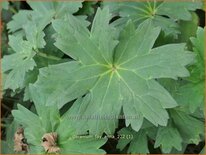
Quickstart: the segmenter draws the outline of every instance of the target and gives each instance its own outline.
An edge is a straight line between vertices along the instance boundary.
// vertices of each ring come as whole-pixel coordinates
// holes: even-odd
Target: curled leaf
[[[57,143],[57,133],[53,132],[49,133],[44,134],[43,138],[42,136],[42,145],[44,148],[46,152],[51,153],[56,153],[60,151],[60,148],[58,147],[56,141]]]
[[[14,150],[15,152],[19,152],[24,151],[25,153],[28,152],[28,143],[27,145],[26,140],[24,136],[24,129],[22,128],[18,128],[16,132],[15,131],[14,140]]]

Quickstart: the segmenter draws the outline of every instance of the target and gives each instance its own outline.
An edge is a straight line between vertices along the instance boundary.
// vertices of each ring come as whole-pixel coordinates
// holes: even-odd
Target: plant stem
[[[2,107],[11,112],[11,110],[8,106],[3,103],[2,102]]]
[[[61,60],[61,58],[55,56],[44,54],[46,53],[40,52],[38,50],[37,55],[38,55],[45,58],[53,60]]]
[[[16,14],[17,12],[13,7],[9,7],[9,9],[12,13]]]

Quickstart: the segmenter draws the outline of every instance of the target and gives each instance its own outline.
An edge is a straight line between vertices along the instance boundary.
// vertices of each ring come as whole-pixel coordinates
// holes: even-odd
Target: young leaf
[[[152,49],[154,43],[160,32],[160,28],[154,28],[150,21],[145,21],[136,30],[132,22],[129,22],[120,35],[119,42],[117,45],[117,34],[113,33],[107,34],[115,28],[109,23],[111,16],[107,8],[103,9],[98,9],[97,13],[94,19],[91,32],[78,20],[71,15],[63,20],[54,20],[53,25],[58,34],[56,46],[74,59],[73,61],[56,65],[52,65],[47,68],[40,70],[40,75],[37,81],[33,86],[37,89],[43,102],[47,105],[51,105],[58,104],[59,109],[67,102],[85,95],[81,103],[81,108],[77,114],[81,116],[88,116],[92,117],[99,116],[101,119],[94,120],[88,119],[85,121],[92,133],[113,133],[116,127],[117,119],[110,119],[104,126],[104,116],[113,117],[119,116],[122,106],[123,106],[125,116],[138,116],[139,121],[126,120],[127,125],[131,124],[134,130],[139,131],[144,117],[155,125],[159,125],[166,126],[169,117],[166,109],[175,107],[177,104],[167,91],[154,79],[159,78],[170,78],[177,79],[177,77],[188,77],[189,73],[186,66],[192,63],[194,59],[194,54],[185,50],[185,44],[172,44],[159,47]],[[94,39],[100,31],[96,23],[104,23],[102,28],[106,33],[99,36],[98,41]],[[128,110],[128,107],[133,107],[132,111]],[[110,40],[110,44],[107,44],[107,40]],[[103,41],[100,46],[100,40]]]
[[[24,86],[24,82],[26,73],[30,70],[34,70],[33,69],[36,65],[35,61],[33,59],[33,55],[34,57],[35,53],[33,50],[32,44],[30,42],[26,41],[19,37],[11,36],[9,38],[10,41],[9,42],[10,47],[15,51],[15,53],[10,55],[5,55],[2,60],[2,70],[4,73],[8,73],[7,77],[4,80],[4,88],[2,89],[11,89],[14,91],[18,88],[23,88]],[[18,45],[17,43],[18,41]]]
[[[202,5],[201,1],[179,2],[170,2],[166,0],[158,1],[153,0],[155,1],[151,1],[141,2],[142,1],[134,2],[103,2],[103,6],[105,7],[109,7],[111,12],[115,15],[119,15],[121,18],[115,21],[114,20],[114,25],[121,27],[130,19],[136,23],[137,25],[148,19],[152,21],[152,24],[156,26],[160,26],[165,33],[167,35],[171,34],[175,36],[179,33],[178,26],[179,25],[175,22],[178,20],[187,20],[185,21],[191,20],[191,16],[190,11],[194,11],[197,9],[201,9]]]

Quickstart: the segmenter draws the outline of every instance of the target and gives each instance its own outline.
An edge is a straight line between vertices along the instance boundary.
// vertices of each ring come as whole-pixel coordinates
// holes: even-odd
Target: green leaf
[[[47,35],[44,37],[46,44],[44,48],[44,53],[47,53],[49,55],[53,55],[59,57],[61,57],[65,54],[59,50],[59,49],[55,47],[54,42],[55,44],[55,31],[52,26],[53,25],[51,25],[47,26],[44,30],[44,33]]]
[[[187,20],[185,21],[191,20],[191,16],[190,11],[194,11],[203,7],[201,1],[179,2],[172,2],[172,3],[166,0],[164,1],[155,1],[139,2],[141,1],[135,2],[104,2],[103,5],[105,7],[109,7],[111,12],[115,15],[119,15],[121,18],[115,21],[114,20],[114,24],[121,28],[124,23],[125,25],[127,20],[132,19],[135,23],[137,25],[148,19],[151,20],[153,25],[156,26],[160,26],[165,33],[167,35],[171,34],[175,36],[179,33],[178,26],[179,25],[175,22],[178,20]]]
[[[17,122],[25,127],[25,136],[28,140],[28,143],[36,144],[36,145],[40,143],[41,137],[42,137],[45,130],[43,129],[41,125],[40,118],[36,115],[27,109],[20,105],[18,105],[18,110],[14,110],[13,109],[12,114],[14,117],[15,121],[17,121]]]
[[[176,3],[172,3],[166,0],[166,1],[161,4],[161,7],[159,7],[157,13],[161,15],[165,15],[170,17],[171,18],[176,19],[187,20],[191,20],[192,16],[190,12],[191,11],[195,11],[196,9],[200,9],[202,6],[202,2],[197,0],[186,2]]]
[[[23,88],[27,87],[27,82],[26,77],[30,72],[32,75],[36,75],[31,72],[37,64],[35,60],[34,61],[34,56],[35,56],[38,48],[43,48],[45,45],[44,37],[45,35],[41,28],[34,22],[29,21],[26,25],[21,25],[21,22],[17,28],[18,29],[12,29],[15,31],[19,29],[19,28],[23,28],[24,32],[25,32],[25,36],[27,40],[23,40],[22,37],[24,36],[18,36],[13,35],[9,37],[9,44],[12,49],[16,53],[9,55],[7,55],[3,57],[2,64],[3,72],[8,73],[7,78],[4,82],[4,89],[8,89],[9,88],[13,90],[14,91],[18,88],[22,89]],[[27,18],[27,16],[29,12],[26,12],[24,17]],[[16,16],[18,21],[19,17],[21,16]],[[28,97],[28,92],[27,95]]]
[[[83,2],[83,6],[78,12],[78,14],[89,15],[90,16],[94,14],[95,10],[94,8],[97,2],[93,1],[85,1]]]
[[[128,150],[128,153],[149,153],[148,147],[147,144],[148,143],[147,140],[147,136],[145,132],[146,131],[140,131],[136,133],[134,137],[134,139],[130,144],[130,146]]]
[[[118,60],[116,60],[119,66],[123,68],[129,68],[133,70],[137,74],[146,79],[159,78],[170,78],[177,79],[177,77],[185,77],[189,76],[189,72],[188,71],[185,67],[188,63],[189,64],[193,63],[194,58],[194,54],[190,53],[192,52],[184,51],[185,45],[186,44],[169,44],[155,48],[151,50],[152,46],[154,43],[155,37],[150,43],[149,39],[153,37],[151,36],[156,36],[149,33],[153,30],[146,30],[149,26],[145,28],[144,29],[144,30],[139,29],[141,33],[145,32],[144,37],[148,41],[142,42],[142,37],[139,37],[144,34],[139,34],[137,30],[134,36],[129,38],[134,41],[129,41],[124,38],[123,43],[116,47],[118,51],[119,49],[119,53],[116,53],[115,57],[118,57]],[[174,58],[175,61],[176,59],[176,63],[172,61],[167,60],[172,58]],[[127,45],[128,42],[133,43],[132,45]],[[136,42],[140,43],[135,45],[135,41]],[[138,45],[142,45],[140,46],[138,48]],[[154,63],[151,62],[152,59]],[[148,64],[151,63],[151,65]],[[179,52],[182,51],[184,52]],[[120,63],[118,62],[121,61]]]
[[[109,20],[111,19],[111,15],[109,14],[109,10],[107,9],[101,10],[99,8],[93,22],[91,32],[87,29],[87,27],[83,24],[81,20],[79,20],[73,16],[71,15],[67,18],[64,20],[55,20],[53,23],[54,28],[57,32],[59,35],[55,44],[56,46],[66,54],[70,55],[72,58],[84,64],[93,64],[91,63],[100,64],[111,63],[112,61],[112,52],[117,42],[114,40],[115,36],[114,32],[113,27],[109,26]],[[101,30],[98,24],[102,24]],[[68,41],[73,43],[68,45]],[[65,35],[66,32],[69,35]],[[107,40],[104,39],[107,38]],[[72,41],[75,40],[75,42]],[[83,51],[84,55],[82,53]],[[101,37],[98,36],[100,35]]]
[[[179,107],[172,110],[171,109],[170,116],[174,123],[174,127],[178,130],[183,140],[184,144],[183,146],[189,144],[194,143],[192,144],[197,144],[203,139],[200,137],[204,135],[204,83],[202,82],[197,83],[193,83],[186,81],[181,80],[176,82],[172,80],[166,80],[161,82],[172,94],[180,106]]]
[[[180,76],[184,77],[189,75],[189,73],[184,66],[192,61],[193,61],[194,56],[192,53],[184,51],[184,45],[182,44],[165,45],[151,50],[153,44],[158,35],[159,29],[155,28],[152,28],[150,22],[145,22],[144,24],[140,25],[138,29],[132,33],[134,35],[128,35],[131,37],[123,37],[122,41],[120,35],[120,42],[117,47],[115,55],[117,58],[115,62],[119,69],[118,74],[121,80],[123,87],[121,87],[122,95],[125,100],[123,105],[123,109],[125,106],[134,107],[133,109],[138,109],[131,113],[129,109],[127,114],[125,111],[125,115],[135,115],[135,114],[142,115],[150,121],[155,125],[161,125],[166,126],[168,117],[168,115],[164,108],[171,108],[176,106],[176,102],[172,98],[157,82],[151,79],[158,78],[162,78],[166,77],[175,78]],[[142,122],[139,120],[136,130],[137,131]],[[175,57],[179,63],[172,63],[175,61],[171,60]],[[123,36],[128,34],[123,32]],[[130,24],[125,28],[131,27]],[[147,42],[143,40],[147,38]],[[170,54],[175,54],[171,57]],[[156,66],[154,62],[158,63]],[[153,111],[149,109],[156,109]],[[167,66],[169,68],[163,68]],[[142,36],[144,33],[144,38]],[[178,68],[180,69],[178,72]],[[175,52],[168,52],[173,51]],[[179,67],[175,66],[178,65]]]
[[[205,27],[204,29],[200,27],[198,27],[196,37],[193,37],[192,36],[191,41],[193,45],[193,50],[197,56],[196,57],[196,62],[193,66],[192,65],[190,69],[191,71],[191,77],[189,77],[189,81],[190,79],[191,81],[196,83],[197,82],[204,80],[205,76],[205,63],[204,59],[205,39],[204,35],[205,33]]]
[[[193,46],[193,50],[196,55],[196,61],[194,65],[190,66],[190,68],[191,76],[186,79],[189,80],[188,83],[179,87],[178,86],[177,92],[175,96],[177,100],[180,105],[188,107],[190,112],[193,113],[199,108],[203,111],[204,107],[204,83],[205,76],[204,55],[204,29],[199,27],[197,31],[197,33],[196,37],[192,37],[191,39]]]
[[[36,109],[38,115],[35,114],[31,112],[27,109],[20,105],[18,105],[18,110],[13,110],[12,112],[12,116],[13,114],[15,120],[21,124],[22,124],[25,130],[25,136],[27,139],[30,148],[29,153],[32,153],[45,154],[45,151],[43,151],[43,147],[41,145],[41,139],[45,133],[56,132],[58,136],[58,142],[57,144],[59,148],[60,146],[61,153],[73,153],[77,154],[82,153],[92,153],[90,154],[97,153],[105,153],[104,151],[99,149],[106,141],[108,139],[95,139],[95,137],[91,136],[83,136],[81,137],[77,135],[75,130],[73,128],[69,122],[67,118],[61,118],[59,114],[59,112],[56,106],[46,106],[41,103],[37,103],[35,102]],[[37,101],[38,100],[35,95],[34,97],[33,95],[33,100]]]
[[[200,153],[201,154],[205,154],[205,146],[204,146]]]
[[[78,11],[78,9],[82,7],[82,3],[81,1],[67,2],[33,2],[29,0],[28,3],[31,8],[37,12],[39,13],[37,14],[44,15],[50,13],[52,13],[55,18],[58,18],[63,16],[67,14],[72,14]]]
[[[46,44],[44,40],[45,35],[44,32],[43,33],[41,29],[38,29],[37,24],[36,26],[35,22],[28,22],[30,23],[26,23],[28,24],[22,27],[24,28],[26,34],[26,38],[30,43],[33,47],[34,49],[43,48],[44,48],[45,44]]]
[[[14,19],[8,23],[8,28],[10,32],[14,32],[18,30],[20,30],[25,26],[29,27],[27,24],[27,23],[32,21],[36,23],[37,26],[39,31],[37,32],[39,33],[49,24],[50,24],[54,17],[56,19],[63,18],[65,15],[72,14],[78,11],[79,8],[82,7],[82,3],[81,1],[75,2],[38,2],[26,1],[33,10],[31,11],[25,10],[21,10],[16,14],[12,17]],[[30,30],[32,33],[32,26]]]
[[[76,114],[76,116],[79,116],[83,118],[88,117],[88,119],[84,120],[85,119],[82,120],[82,124],[88,125],[86,129],[89,129],[92,134],[98,134],[102,133],[113,134],[117,125],[119,119],[115,118],[119,115],[121,108],[120,103],[120,99],[119,94],[120,96],[119,87],[119,80],[117,76],[118,75],[113,74],[107,75],[108,74],[101,76],[100,76],[98,80],[91,90],[89,94],[84,98],[80,106],[82,107],[79,110]]]
[[[196,144],[196,145],[201,141],[201,137],[199,137],[204,135],[204,122],[201,121],[187,114],[186,113],[179,110],[171,110],[171,116],[175,125],[179,132],[182,137],[184,143]]]
[[[24,81],[26,73],[30,70],[34,70],[33,69],[36,65],[35,60],[34,62],[33,57],[35,54],[32,49],[30,42],[26,41],[25,41],[21,38],[13,36],[10,36],[9,39],[10,40],[9,43],[10,47],[15,51],[15,53],[10,55],[5,55],[2,60],[2,70],[3,72],[8,74],[6,79],[4,79],[4,89],[11,89],[14,91],[18,88],[23,88],[24,86]]]
[[[121,137],[121,135],[130,135],[131,136],[130,140],[129,138],[121,139],[118,140],[117,149],[120,149],[121,152],[132,140],[134,135],[132,134],[132,130],[129,128],[123,128],[119,131],[118,132],[119,137]]]
[[[26,87],[25,95],[25,99],[29,99],[29,95],[28,82],[29,81],[25,82],[25,78],[26,74],[31,74],[26,76],[34,75],[34,80],[36,75],[36,74],[31,72],[36,64],[38,68],[47,66],[49,64],[53,64],[59,62],[61,58],[55,56],[54,50],[48,51],[44,51],[47,53],[51,53],[49,57],[47,54],[41,52],[44,47],[45,47],[46,43],[44,39],[45,35],[43,31],[46,26],[52,22],[53,18],[63,18],[65,15],[74,13],[82,6],[81,2],[76,2],[70,3],[66,2],[62,3],[56,2],[29,2],[29,3],[33,9],[32,11],[24,10],[19,11],[18,13],[13,16],[13,20],[8,23],[8,27],[9,31],[14,33],[13,35],[20,38],[21,37],[26,39],[31,49],[28,50],[28,47],[24,46],[20,49],[15,50],[17,51],[24,50],[33,54],[29,58],[29,60],[25,59],[25,54],[16,54],[4,57],[5,60],[3,64],[3,68],[9,67],[8,63],[15,65],[9,68],[10,73],[4,83],[5,87],[4,90],[9,88],[14,90],[18,88],[22,89],[22,88]],[[43,60],[38,57],[39,56],[45,57],[49,59],[56,60],[48,63],[44,63],[41,67],[40,62]],[[84,22],[85,18],[84,16],[78,16],[77,19],[82,21],[83,24],[88,26],[88,22]],[[48,48],[56,49],[54,46],[48,47],[49,42],[47,36],[47,47],[43,50],[48,50]],[[3,69],[5,73],[9,69]],[[15,44],[20,41],[16,40]],[[48,61],[44,59],[44,62],[48,62]],[[17,61],[12,59],[16,59],[17,57]],[[19,67],[13,67],[17,65]],[[15,70],[20,70],[18,72]],[[34,56],[37,54],[38,56]],[[52,43],[53,44],[54,40]],[[30,81],[33,82],[35,81]]]
[[[138,153],[149,153],[147,141],[147,135],[145,130],[141,130],[138,132],[133,131],[129,128],[122,128],[118,133],[120,137],[120,140],[118,142],[117,148],[121,150],[123,150],[129,143],[129,149],[128,147],[127,153],[137,154]]]
[[[202,110],[204,109],[204,81],[194,84],[192,83],[189,83],[184,85],[178,88],[177,93],[175,97],[177,101],[181,106],[185,106],[188,107],[190,112],[193,113],[199,108]]]
[[[22,28],[22,27],[28,19],[27,18],[31,15],[31,11],[26,10],[22,10],[20,11],[16,14],[13,16],[12,15],[12,19],[7,25],[8,30],[9,28],[9,32],[14,32]]]
[[[7,141],[3,140],[1,140],[1,146],[2,150],[1,148],[1,154],[10,154],[10,153],[14,154],[14,152],[12,152],[9,148],[11,147],[9,143]]]
[[[66,141],[63,142],[65,143],[60,144],[60,148],[61,146],[63,150],[61,153],[66,154],[98,154],[105,154],[105,151],[104,151],[98,148],[101,146],[107,141],[104,139],[95,140],[95,137],[90,136],[86,136],[78,139],[69,139]]]
[[[31,95],[29,89],[29,85],[30,83],[34,83],[37,79],[39,72],[37,67],[36,67],[31,71],[27,72],[27,73],[24,80],[25,80],[24,83],[25,83],[24,96],[23,101],[26,101],[31,100]]]
[[[16,154],[16,152],[14,152],[14,135],[16,131],[16,129],[19,127],[17,123],[18,122],[12,121],[13,122],[9,121],[5,123],[6,127],[6,136],[4,140],[1,140],[1,153],[4,154]]]
[[[180,32],[181,32],[178,37],[179,42],[186,42],[190,45],[192,44],[189,41],[190,37],[194,37],[196,34],[196,33],[198,26],[199,22],[199,18],[197,14],[194,12],[191,13],[192,17],[192,20],[190,21],[183,21],[183,20],[179,22],[180,28]]]
[[[2,9],[8,10],[9,6],[9,2],[7,1],[2,1],[1,4],[1,8],[4,8]]]
[[[59,108],[63,106],[67,101],[70,101],[88,92],[91,88],[96,82],[99,76],[106,74],[107,68],[103,66],[95,65],[96,64],[93,65],[83,66],[78,63],[74,61],[70,61],[72,62],[68,62],[50,66],[47,68],[40,69],[39,78],[35,84],[34,87],[40,91],[38,92],[45,92],[39,94],[42,98],[42,102],[43,102],[47,105],[52,105],[57,104]],[[59,91],[65,91],[63,90],[68,90],[63,93],[59,93]],[[56,85],[51,85],[51,83],[55,84]],[[58,81],[57,83],[57,79],[59,79]],[[66,80],[66,85],[65,83]]]
[[[81,105],[83,98],[79,98],[72,104],[76,106],[69,107],[71,108],[63,114],[62,119],[67,119],[69,122],[75,129],[78,135],[79,134],[88,134],[87,130],[88,131],[86,124],[85,126],[85,119],[79,119],[81,118],[78,114],[79,110],[81,107]]]
[[[164,154],[165,153],[170,153],[173,147],[178,150],[180,151],[182,148],[182,139],[180,134],[176,128],[170,127],[160,127],[158,130],[157,135],[155,140],[155,144],[154,147],[156,148],[160,146]]]
[[[188,77],[189,73],[186,66],[192,63],[194,58],[194,54],[185,50],[185,44],[174,44],[153,48],[154,43],[160,32],[160,28],[153,28],[151,21],[145,21],[136,29],[131,20],[120,34],[112,33],[112,30],[118,32],[109,22],[112,17],[107,8],[103,9],[98,9],[92,25],[91,31],[88,30],[85,25],[71,15],[63,19],[58,19],[53,22],[54,29],[57,31],[57,40],[55,44],[60,50],[74,59],[73,61],[51,66],[41,69],[37,82],[33,86],[38,92],[39,98],[47,105],[53,105],[57,104],[60,109],[66,103],[75,99],[84,96],[81,102],[78,102],[73,105],[73,109],[78,109],[77,115],[83,117],[92,117],[96,119],[86,119],[83,124],[93,133],[102,133],[113,134],[117,125],[117,117],[119,116],[122,106],[125,117],[132,117],[136,119],[126,119],[126,126],[131,125],[136,132],[141,128],[144,117],[156,126],[161,125],[166,127],[169,116],[166,109],[175,107],[177,104],[171,96],[155,79],[158,78],[171,78],[176,79],[179,77]],[[98,23],[103,23],[101,28],[105,32],[99,36],[100,30]],[[104,117],[115,118],[106,121]],[[119,43],[117,41],[119,35]]]

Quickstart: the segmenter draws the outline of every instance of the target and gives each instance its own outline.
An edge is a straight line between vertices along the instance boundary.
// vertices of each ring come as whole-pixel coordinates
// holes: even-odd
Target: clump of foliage
[[[15,153],[13,147],[18,143],[13,141],[13,137],[20,125],[24,129],[23,143],[29,147],[26,153],[33,154],[56,153],[68,154],[119,153],[184,153],[190,144],[200,145],[204,140],[204,78],[205,74],[204,61],[204,37],[205,29],[199,25],[199,17],[195,11],[203,8],[202,1],[180,2],[172,2],[166,1],[124,2],[86,2],[81,1],[71,2],[34,2],[30,1],[24,2],[3,2],[2,9],[3,17],[13,14],[3,25],[2,42],[3,46],[2,50],[3,94],[3,106],[11,109],[12,118],[9,113],[4,116],[5,131],[2,143],[2,153]],[[7,98],[14,99],[11,105],[7,105]],[[117,119],[123,115],[125,120]],[[107,147],[112,142],[112,149]],[[26,9],[21,8],[25,5]],[[46,140],[44,135],[48,136]]]

